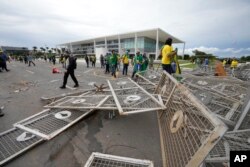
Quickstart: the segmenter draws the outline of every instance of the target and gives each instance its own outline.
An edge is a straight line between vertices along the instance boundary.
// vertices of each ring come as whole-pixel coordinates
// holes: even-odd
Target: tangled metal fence
[[[48,108],[53,108],[72,109],[115,109],[117,108],[113,108],[105,107],[105,102],[111,98],[113,97],[109,95],[90,95],[88,96],[67,96],[45,106],[43,107]]]
[[[250,64],[245,64],[237,68],[234,72],[236,77],[240,79],[245,81],[249,81],[250,79]]]
[[[152,162],[148,160],[143,160],[131,158],[118,156],[111,155],[107,154],[97,153],[92,153],[85,165],[84,167],[152,167],[154,166]]]
[[[220,78],[211,77],[203,77],[191,75],[185,75],[183,80],[181,81],[186,85],[195,85],[200,87],[209,91],[213,91],[214,92],[222,95],[229,98],[240,101],[240,102],[244,102],[245,98],[247,94],[246,94],[250,85],[250,84],[242,81],[236,80],[232,80]]]
[[[210,164],[210,166],[213,164],[217,163],[221,163],[221,164],[225,163],[229,163],[230,159],[230,151],[245,151],[250,150],[250,131],[249,129],[247,130],[231,131],[226,133],[222,139],[212,150],[209,154],[209,155],[206,159],[206,163]]]
[[[165,107],[160,101],[141,87],[136,83],[130,79],[128,77],[127,79],[107,81],[109,85],[111,91],[118,110],[121,115],[125,115],[138,113],[150,111],[155,111],[164,109]],[[124,87],[121,91],[116,88],[121,88],[121,86],[125,86]],[[129,90],[123,93],[124,89],[125,89]],[[127,93],[131,92],[132,90],[133,94]]]
[[[203,105],[183,86],[177,83],[177,82],[173,77],[168,74],[164,72],[155,93],[160,93],[164,98],[164,102],[166,106],[166,109],[158,112],[159,125],[162,150],[163,161],[164,167],[181,167],[185,166],[190,167],[199,166],[206,157],[211,150],[224,134],[227,129],[223,122],[220,121],[216,116],[211,113],[208,108]]]
[[[47,109],[35,115],[34,115],[14,124],[14,127],[18,128],[36,135],[41,137],[44,139],[49,140],[57,135],[84,117],[91,112],[93,111],[91,110],[72,110],[52,109]]]
[[[240,116],[242,109],[242,103],[237,100],[233,100],[232,98],[228,98],[220,94],[216,93],[212,91],[208,91],[207,89],[201,89],[203,88],[192,84],[186,84],[186,85],[196,97],[214,113],[222,120],[228,125],[229,125],[233,127],[235,126]]]
[[[42,142],[43,140],[42,138],[30,133],[24,131],[20,129],[14,128],[0,134],[0,166],[4,164],[22,153],[30,149],[36,145]]]
[[[158,72],[151,70],[145,70],[147,71],[143,71],[136,73],[136,76],[148,82],[149,83],[150,83],[156,86],[158,83],[160,79],[162,74]]]

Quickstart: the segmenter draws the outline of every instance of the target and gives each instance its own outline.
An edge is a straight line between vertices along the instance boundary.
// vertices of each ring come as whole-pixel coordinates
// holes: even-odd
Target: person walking
[[[93,64],[94,68],[96,64],[96,57],[97,56],[93,55]]]
[[[11,70],[7,69],[7,63],[6,63],[8,59],[8,57],[1,49],[0,51],[0,62],[2,69],[2,70],[6,70],[7,72]]]
[[[85,59],[87,67],[88,69],[89,67],[89,58],[86,54],[85,57]]]
[[[132,76],[131,78],[133,79],[135,74],[139,71],[141,71],[141,67],[143,60],[143,58],[139,51],[137,51],[136,56],[135,54],[135,58],[134,56],[132,63],[133,61],[133,67],[134,65]]]
[[[129,64],[129,54],[128,56],[129,51],[125,51],[127,52],[122,56],[123,68],[123,75],[127,75],[128,68]]]
[[[56,61],[56,56],[54,55],[53,54],[52,59],[53,65],[55,65]]]
[[[162,49],[161,51],[162,59],[162,66],[163,70],[169,73],[170,74],[174,73],[173,72],[173,70],[171,64],[171,60],[174,56],[177,53],[173,50],[172,43],[172,38],[168,38],[165,43],[165,44]]]
[[[146,71],[149,63],[149,60],[145,53],[143,55],[143,60],[142,64],[141,71]]]
[[[204,63],[205,71],[209,70],[208,69],[209,62],[208,58],[205,58]]]
[[[28,64],[28,59],[26,53],[24,56],[24,60],[25,64]]]
[[[111,73],[111,74],[115,79],[116,77],[116,71],[118,58],[117,55],[116,55],[114,50],[112,50],[112,55],[110,57]]]
[[[235,72],[234,72],[238,65],[238,61],[234,58],[233,59],[231,62],[231,66],[230,64],[231,70],[231,74],[234,78],[235,76]]]
[[[68,76],[70,75],[75,84],[74,87],[79,87],[78,81],[77,80],[74,74],[74,72],[77,66],[76,60],[78,59],[76,58],[72,55],[70,57],[69,55],[68,61],[68,65],[67,70],[64,74],[64,76],[63,85],[59,88],[63,89],[67,88],[66,87]]]
[[[110,64],[109,66],[110,62],[110,53],[107,53],[104,60],[106,66],[105,73],[106,75],[108,73],[109,75],[110,71]]]
[[[154,58],[151,54],[150,56],[149,61],[149,69],[154,70]]]
[[[104,61],[104,56],[101,54],[100,58],[101,68],[105,68]]]
[[[35,66],[35,63],[33,61],[33,57],[31,53],[29,53],[28,58],[27,56],[29,66],[28,64],[29,67],[31,63]]]

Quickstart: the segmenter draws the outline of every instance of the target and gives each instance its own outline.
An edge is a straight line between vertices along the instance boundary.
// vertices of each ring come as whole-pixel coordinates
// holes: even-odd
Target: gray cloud
[[[21,1],[17,0],[2,0],[0,8],[0,38],[1,45],[16,45],[20,46],[25,45],[31,47],[35,45],[39,46],[46,45],[54,46],[61,43],[106,35],[159,27],[166,31],[187,42],[186,45],[188,49],[204,47],[205,48],[218,48],[217,54],[224,54],[223,50],[227,48],[235,48],[229,53],[236,54],[250,54],[249,50],[245,49],[236,53],[234,52],[242,48],[249,48],[250,44],[250,24],[249,20],[250,12],[250,2],[246,0],[240,0],[236,1],[230,0],[222,0],[218,1],[214,0],[209,1],[199,0],[189,0],[191,1],[179,0],[174,1],[166,0],[125,0],[121,1],[111,0],[93,0],[89,1],[75,0],[62,0],[58,1],[54,0],[25,0]]]

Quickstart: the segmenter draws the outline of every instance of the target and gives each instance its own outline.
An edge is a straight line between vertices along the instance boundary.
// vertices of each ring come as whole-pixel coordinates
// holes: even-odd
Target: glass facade
[[[155,53],[156,47],[156,40],[146,37],[138,37],[137,40],[137,49],[141,52],[151,53]],[[89,44],[85,44],[77,45],[73,46],[73,50],[78,53],[82,53],[85,54],[90,53],[94,53],[94,43],[87,43]],[[125,38],[127,39],[122,39],[120,40],[121,44],[121,49],[128,50],[132,53],[136,52],[135,51],[135,38]],[[114,50],[118,52],[119,48],[119,44],[118,39],[114,39],[116,40],[107,40],[107,47],[108,51],[110,51]],[[96,42],[96,48],[105,48],[105,41],[98,41],[100,42]],[[159,43],[159,50],[163,45],[165,43],[160,42]]]

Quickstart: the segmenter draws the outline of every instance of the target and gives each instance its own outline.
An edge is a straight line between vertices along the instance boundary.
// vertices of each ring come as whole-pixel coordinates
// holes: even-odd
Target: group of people
[[[123,65],[122,74],[127,76],[128,74],[128,69],[130,62],[130,58],[129,51],[127,50],[124,55],[121,56],[113,50],[111,51],[113,52],[105,54],[105,58],[102,54],[100,58],[101,66],[103,69],[105,66],[105,74],[107,74],[111,73],[111,74],[115,79],[116,77],[116,72],[120,70],[121,62]],[[134,57],[132,58],[131,63],[133,67],[133,68],[132,79],[137,71],[144,71],[147,69],[149,62],[149,60],[146,54],[141,55],[139,51],[138,51]]]
[[[87,68],[89,68],[89,63],[91,63],[92,67],[95,67],[96,63],[96,56],[94,55],[90,56],[86,55],[85,57],[86,65],[87,63]]]

